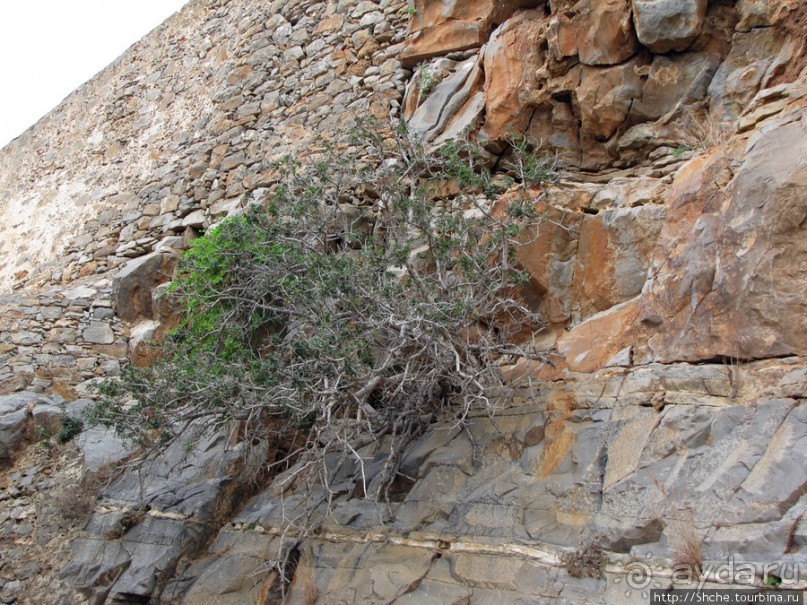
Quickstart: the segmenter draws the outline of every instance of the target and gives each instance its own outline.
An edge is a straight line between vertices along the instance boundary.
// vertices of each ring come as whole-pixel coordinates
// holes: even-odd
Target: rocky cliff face
[[[500,394],[499,413],[471,417],[466,431],[439,421],[408,450],[393,502],[382,506],[354,497],[361,470],[346,467],[321,531],[298,541],[286,596],[288,602],[647,603],[646,589],[671,586],[674,562],[700,563],[707,586],[727,580],[712,572],[728,560],[755,568],[746,581],[762,583],[765,563],[786,580],[806,561],[807,309],[807,123],[807,10],[800,0],[666,0],[434,2],[361,1],[256,3],[196,0],[0,153],[1,283],[16,291],[6,296],[0,326],[0,388],[13,394],[0,400],[4,495],[0,505],[1,538],[27,556],[2,559],[3,597],[24,602],[276,603],[284,592],[273,562],[301,495],[275,481],[252,481],[270,452],[251,452],[222,434],[189,453],[179,446],[139,473],[107,474],[99,500],[83,500],[89,520],[58,517],[63,488],[81,473],[121,464],[130,450],[97,428],[61,449],[23,448],[62,416],[86,405],[87,384],[120,371],[121,362],[149,363],[149,343],[170,325],[172,310],[155,298],[185,242],[272,184],[271,161],[284,153],[308,149],[321,134],[352,155],[344,131],[355,113],[404,119],[430,146],[461,137],[484,145],[494,170],[520,135],[560,158],[566,178],[534,195],[544,219],[518,253],[532,280],[524,295],[550,322],[544,339],[559,354],[553,366],[514,366],[513,377],[530,377],[532,388]],[[597,540],[607,561],[598,573],[575,578],[574,549]],[[369,452],[364,473],[379,472]]]

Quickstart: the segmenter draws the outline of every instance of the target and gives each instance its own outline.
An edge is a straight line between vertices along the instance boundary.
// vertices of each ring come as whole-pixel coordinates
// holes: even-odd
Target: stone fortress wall
[[[344,135],[354,115],[373,115],[385,119],[397,113],[405,80],[412,74],[398,60],[408,18],[400,1],[323,3],[301,2],[230,2],[194,1],[140,42],[0,152],[0,393],[26,388],[67,390],[93,377],[116,375],[127,354],[128,327],[120,326],[121,312],[129,323],[153,319],[151,309],[133,309],[124,295],[119,302],[130,307],[113,316],[96,307],[110,308],[111,278],[129,260],[184,245],[177,235],[187,240],[247,202],[249,194],[271,182],[270,164],[284,155],[306,149],[320,135],[336,141]],[[94,293],[75,292],[76,280]]]
[[[122,363],[128,359],[128,351],[120,319],[116,318],[112,307],[111,288],[100,288],[96,282],[92,287],[78,286],[53,289],[46,292],[29,294],[21,293],[3,297],[0,309],[0,391],[14,391],[26,389],[42,393],[51,391],[68,396],[74,395],[73,386],[94,378],[115,376],[120,373]]]

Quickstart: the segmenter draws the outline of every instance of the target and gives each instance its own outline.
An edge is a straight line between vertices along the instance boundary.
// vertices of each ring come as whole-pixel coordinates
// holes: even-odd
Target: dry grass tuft
[[[83,483],[79,482],[65,485],[53,494],[53,503],[60,518],[69,526],[76,526],[85,524],[93,510],[96,497],[96,493],[87,489]]]
[[[570,576],[577,578],[585,577],[602,578],[604,568],[608,560],[607,556],[601,544],[601,540],[598,536],[586,544],[579,547],[576,550],[563,553],[560,558],[561,563]]]
[[[687,571],[692,578],[700,578],[702,571],[702,562],[701,541],[698,536],[691,513],[688,517],[676,521],[672,526],[673,531],[671,539],[671,545],[674,558],[674,569]]]
[[[304,605],[315,605],[319,599],[320,594],[314,578],[314,572],[313,567],[305,556],[298,564],[295,574],[293,589],[297,589],[301,594]]]

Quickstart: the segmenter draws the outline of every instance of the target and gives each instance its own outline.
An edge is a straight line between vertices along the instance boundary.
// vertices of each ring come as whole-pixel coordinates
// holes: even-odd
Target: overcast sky
[[[184,5],[188,0],[12,0],[4,2],[0,17],[0,148],[24,131],[61,102],[71,92],[117,58],[120,54]]]

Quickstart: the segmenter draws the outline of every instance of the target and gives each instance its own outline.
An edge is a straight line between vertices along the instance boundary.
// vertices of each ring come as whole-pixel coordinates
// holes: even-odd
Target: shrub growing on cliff
[[[147,369],[128,368],[119,384],[108,383],[97,416],[143,444],[179,438],[190,423],[204,421],[214,430],[237,425],[247,441],[299,433],[302,445],[287,457],[297,463],[293,475],[321,486],[329,499],[334,476],[345,463],[353,464],[362,479],[356,493],[385,500],[397,475],[402,448],[438,417],[449,413],[461,421],[473,406],[491,407],[491,390],[504,384],[501,368],[519,358],[541,359],[542,353],[531,345],[530,336],[542,328],[541,318],[517,296],[526,277],[516,264],[517,237],[528,224],[538,221],[532,199],[523,192],[497,204],[490,174],[473,148],[453,143],[430,155],[404,132],[386,138],[377,131],[362,129],[358,140],[365,163],[324,150],[317,161],[304,164],[290,157],[274,166],[279,180],[265,200],[242,215],[228,219],[196,241],[180,262],[172,293],[184,302],[185,319],[172,336],[163,360]],[[382,465],[373,478],[364,469],[374,453],[366,448],[385,451]],[[513,174],[520,175],[531,161],[516,162]]]

